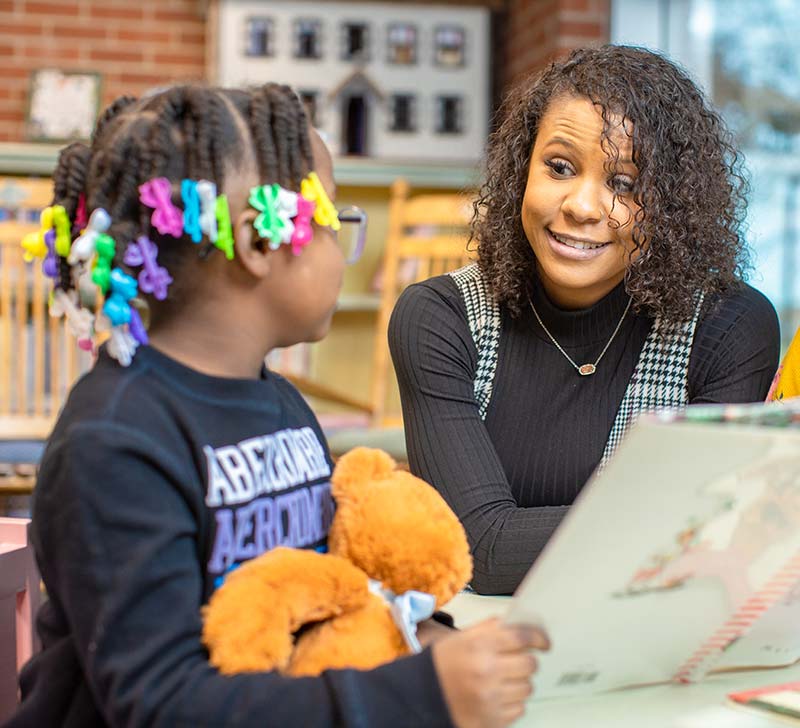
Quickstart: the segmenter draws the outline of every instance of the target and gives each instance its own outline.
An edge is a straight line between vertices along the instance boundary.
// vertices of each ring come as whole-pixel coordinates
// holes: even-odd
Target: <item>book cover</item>
[[[554,649],[541,657],[537,688],[538,698],[585,693],[677,679],[695,680],[720,662],[727,668],[788,664],[800,658],[800,640],[792,623],[798,624],[796,587],[800,580],[800,429],[746,425],[734,427],[720,422],[664,422],[643,418],[633,429],[608,467],[590,481],[511,601],[508,621],[539,624],[549,631]],[[762,621],[761,633],[754,627]]]

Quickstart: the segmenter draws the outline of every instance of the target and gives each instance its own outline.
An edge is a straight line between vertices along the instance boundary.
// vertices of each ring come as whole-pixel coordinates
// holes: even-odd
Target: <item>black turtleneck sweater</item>
[[[460,518],[468,534],[474,558],[473,588],[484,594],[511,593],[533,563],[600,460],[615,417],[653,321],[630,310],[593,375],[582,378],[549,339],[528,308],[516,320],[501,308],[502,324],[492,396],[485,421],[480,419],[472,388],[478,355],[470,333],[465,305],[456,284],[446,275],[409,287],[399,299],[390,323],[389,342],[401,393],[410,470],[436,487]],[[696,329],[688,371],[690,403],[763,401],[779,361],[779,329],[776,314],[768,299],[745,284],[733,294],[707,304]],[[555,307],[538,286],[532,300],[549,332],[579,365],[596,360],[621,318],[629,299],[622,284],[589,309],[568,312]]]

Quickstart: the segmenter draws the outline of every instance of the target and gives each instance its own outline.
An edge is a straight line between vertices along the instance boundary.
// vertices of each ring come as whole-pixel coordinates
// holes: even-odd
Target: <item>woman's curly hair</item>
[[[536,259],[522,227],[521,212],[531,154],[542,117],[555,97],[565,94],[588,98],[603,113],[602,145],[609,155],[608,169],[613,169],[620,155],[608,134],[620,117],[632,122],[633,160],[639,171],[631,193],[639,209],[633,220],[632,239],[640,254],[627,268],[625,285],[638,311],[676,322],[691,317],[697,292],[721,293],[743,279],[749,267],[748,249],[742,235],[748,185],[742,170],[742,158],[718,113],[710,107],[699,89],[683,71],[657,53],[636,47],[608,45],[600,48],[575,50],[566,60],[555,62],[511,93],[500,110],[501,124],[489,139],[486,180],[476,201],[471,233],[478,246],[478,263],[495,298],[518,316],[536,282]]]

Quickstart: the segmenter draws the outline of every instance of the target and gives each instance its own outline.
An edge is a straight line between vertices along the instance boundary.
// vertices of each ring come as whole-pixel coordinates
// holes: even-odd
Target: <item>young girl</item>
[[[424,652],[369,671],[329,671],[318,678],[293,679],[270,673],[222,677],[209,664],[201,640],[201,608],[229,570],[276,545],[322,548],[333,509],[329,484],[331,461],[318,423],[298,393],[262,363],[271,348],[320,339],[328,330],[342,279],[344,257],[338,245],[332,161],[320,138],[309,128],[299,100],[287,87],[269,85],[249,93],[180,86],[139,101],[123,98],[100,119],[91,149],[76,144],[64,151],[56,175],[52,228],[27,244],[32,253],[41,252],[55,281],[53,305],[68,315],[82,345],[90,345],[92,315],[78,305],[103,293],[104,303],[93,324],[109,337],[93,370],[76,385],[50,439],[42,464],[34,501],[32,536],[48,599],[37,620],[44,649],[22,670],[22,705],[9,726],[84,728],[91,726],[439,726],[504,726],[521,714],[535,664],[528,648],[546,646],[541,633],[488,622],[461,633],[452,631]],[[270,608],[263,604],[242,604],[242,610]],[[281,459],[269,457],[279,445]]]
[[[609,46],[576,51],[518,88],[505,104],[502,124],[490,141],[486,177],[472,226],[478,252],[477,264],[408,289],[398,303],[390,327],[390,344],[400,387],[411,470],[437,487],[464,524],[474,555],[473,587],[482,593],[510,593],[517,587],[594,470],[607,461],[638,412],[699,402],[743,402],[763,400],[778,362],[779,343],[777,315],[768,300],[742,282],[748,255],[741,231],[746,198],[738,156],[719,117],[689,78],[668,60],[640,48]]]

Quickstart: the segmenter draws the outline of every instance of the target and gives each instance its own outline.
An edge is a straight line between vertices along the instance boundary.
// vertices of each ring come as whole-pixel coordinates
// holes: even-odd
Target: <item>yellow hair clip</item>
[[[53,226],[53,207],[45,207],[40,214],[40,229],[24,236],[21,244],[24,250],[23,258],[26,262],[30,262],[35,258],[44,258],[48,252],[45,240],[45,235]]]
[[[301,183],[301,195],[307,199],[312,200],[316,202],[316,208],[314,212],[314,219],[319,225],[331,227],[335,231],[340,230],[341,226],[338,216],[337,210],[328,196],[320,180],[316,173],[312,171]]]
[[[60,205],[54,205],[52,208],[52,221],[56,231],[55,248],[56,253],[63,258],[69,255],[71,244],[71,226],[69,218],[64,207]]]

